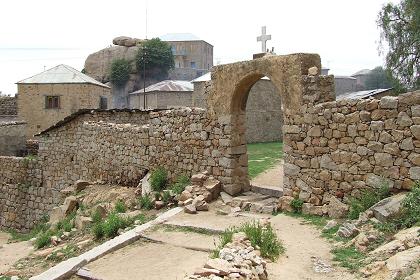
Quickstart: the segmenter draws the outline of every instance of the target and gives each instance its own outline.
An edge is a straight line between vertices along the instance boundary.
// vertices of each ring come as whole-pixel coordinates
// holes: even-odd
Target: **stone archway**
[[[231,128],[224,132],[230,135],[229,143],[225,143],[224,157],[222,165],[225,169],[225,176],[220,178],[224,185],[225,191],[233,195],[250,189],[247,167],[246,140],[245,134],[246,130],[245,117],[246,102],[250,89],[261,77],[268,76],[281,95],[284,111],[284,121],[287,125],[287,118],[298,112],[304,103],[317,103],[331,100],[331,96],[323,95],[308,88],[308,68],[315,67],[321,70],[321,62],[318,54],[294,54],[282,56],[267,56],[258,59],[230,64],[217,66],[212,69],[212,85],[207,96],[208,113]],[[287,136],[283,143],[287,146]],[[288,156],[286,151],[285,156],[285,164]]]

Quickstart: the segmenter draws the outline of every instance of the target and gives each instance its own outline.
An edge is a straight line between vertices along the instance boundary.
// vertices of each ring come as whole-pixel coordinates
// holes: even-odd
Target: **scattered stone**
[[[324,227],[322,230],[322,231],[326,231],[331,229],[332,228],[333,228],[338,225],[337,221],[333,220],[330,220]]]
[[[405,198],[406,194],[402,193],[383,199],[374,205],[368,210],[372,211],[376,219],[377,219],[381,222],[386,222],[388,221],[392,218],[397,216],[401,211],[402,207],[401,203],[404,198]]]
[[[74,187],[74,191],[77,193],[81,192],[82,190],[87,189],[85,188],[93,183],[90,183],[90,182],[83,180],[77,180],[75,183]]]
[[[154,207],[157,211],[158,210],[162,209],[165,205],[166,204],[162,201],[158,200],[154,202]]]
[[[90,217],[81,216],[77,215],[74,223],[76,228],[80,230],[81,230],[89,226],[92,222],[92,218]]]
[[[378,261],[370,264],[361,269],[360,271],[363,275],[367,277],[377,273],[385,267],[386,263],[387,262],[382,261]]]
[[[77,209],[78,205],[78,201],[76,197],[74,196],[70,196],[66,198],[63,205],[63,209],[64,213],[66,216],[68,215]]]
[[[184,206],[184,212],[190,214],[195,214],[197,213],[197,209],[196,208],[193,204],[189,204],[189,205]]]
[[[350,223],[345,223],[338,229],[337,234],[337,235],[341,237],[348,238],[352,237],[360,233],[359,232],[359,231],[354,224]]]
[[[332,219],[337,219],[345,217],[347,215],[349,208],[349,206],[345,204],[335,197],[331,196],[328,207],[328,213],[329,217],[334,218]]]
[[[333,269],[331,265],[326,263],[326,262],[320,259],[312,257],[313,263],[313,270],[317,273],[329,273],[333,271]]]

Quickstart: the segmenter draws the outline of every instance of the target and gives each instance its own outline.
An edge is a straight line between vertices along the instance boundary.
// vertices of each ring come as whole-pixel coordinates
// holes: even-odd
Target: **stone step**
[[[283,188],[281,187],[268,186],[264,186],[258,185],[260,186],[253,186],[255,185],[251,186],[251,190],[255,193],[257,193],[270,196],[272,197],[276,197],[278,198],[283,196]]]

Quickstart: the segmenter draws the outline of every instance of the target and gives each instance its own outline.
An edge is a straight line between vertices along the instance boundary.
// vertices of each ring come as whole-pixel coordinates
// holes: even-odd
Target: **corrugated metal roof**
[[[337,79],[346,79],[353,80],[357,80],[357,79],[351,76],[346,76],[334,75],[334,78]]]
[[[363,69],[357,72],[350,76],[365,75],[369,74],[371,70],[367,69]]]
[[[61,64],[31,77],[17,82],[17,84],[73,84],[71,83],[78,84],[93,84],[104,87],[109,88],[109,86],[105,85],[94,79],[86,75],[67,65]]]
[[[349,99],[362,99],[377,95],[378,94],[391,90],[393,88],[389,88],[385,89],[379,89],[360,91],[354,92],[350,92],[339,95],[336,98],[336,100]]]
[[[154,92],[159,91],[163,92],[180,91],[193,91],[193,85],[192,83],[188,81],[172,80],[165,80],[158,83],[152,85],[148,87],[146,87],[145,91],[148,92]],[[134,94],[143,93],[144,91],[145,90],[141,89],[131,93],[129,94]]]
[[[207,73],[191,81],[191,83],[202,82],[210,81],[211,79],[211,72],[207,72]],[[271,80],[266,76],[265,76],[260,79],[264,80]]]
[[[191,33],[169,33],[158,37],[163,41],[197,41],[202,40],[199,38]]]

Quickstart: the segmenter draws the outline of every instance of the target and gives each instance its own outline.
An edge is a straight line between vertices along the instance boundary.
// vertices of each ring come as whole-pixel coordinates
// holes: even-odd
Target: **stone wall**
[[[25,133],[26,127],[26,122],[10,121],[8,122],[0,122],[0,155],[7,156],[14,156],[22,154],[26,148],[26,137]]]
[[[249,93],[246,108],[246,137],[247,143],[282,141],[283,112],[281,102],[281,97],[278,91],[273,84],[268,80],[261,79],[254,84]]]
[[[0,117],[12,116],[16,116],[17,114],[17,98],[14,96],[0,96]]]
[[[152,170],[159,166],[165,167],[172,178],[181,174],[190,175],[200,171],[207,170],[216,177],[221,179],[229,177],[230,168],[224,168],[228,159],[222,158],[228,145],[227,139],[230,134],[229,124],[221,122],[208,118],[205,110],[185,108],[170,110],[117,112],[107,111],[95,111],[77,116],[68,122],[41,135],[39,151],[39,157],[43,164],[44,183],[48,187],[64,188],[79,179],[94,181],[98,180],[109,183],[117,183],[136,186],[146,170]]]
[[[393,97],[387,96],[380,99],[356,100],[344,100],[322,103],[315,106],[311,104],[302,106],[298,114],[288,116],[285,120],[284,149],[286,156],[284,174],[285,188],[284,192],[286,196],[295,196],[313,205],[319,206],[328,203],[333,196],[347,203],[350,197],[358,195],[363,188],[379,188],[384,182],[396,191],[410,188],[415,180],[420,180],[420,91]]]
[[[54,201],[52,195],[52,190],[47,190],[41,183],[42,173],[39,161],[35,159],[12,157],[6,157],[0,156],[0,229],[15,229],[19,231],[27,231],[33,227],[48,211],[58,201]]]

